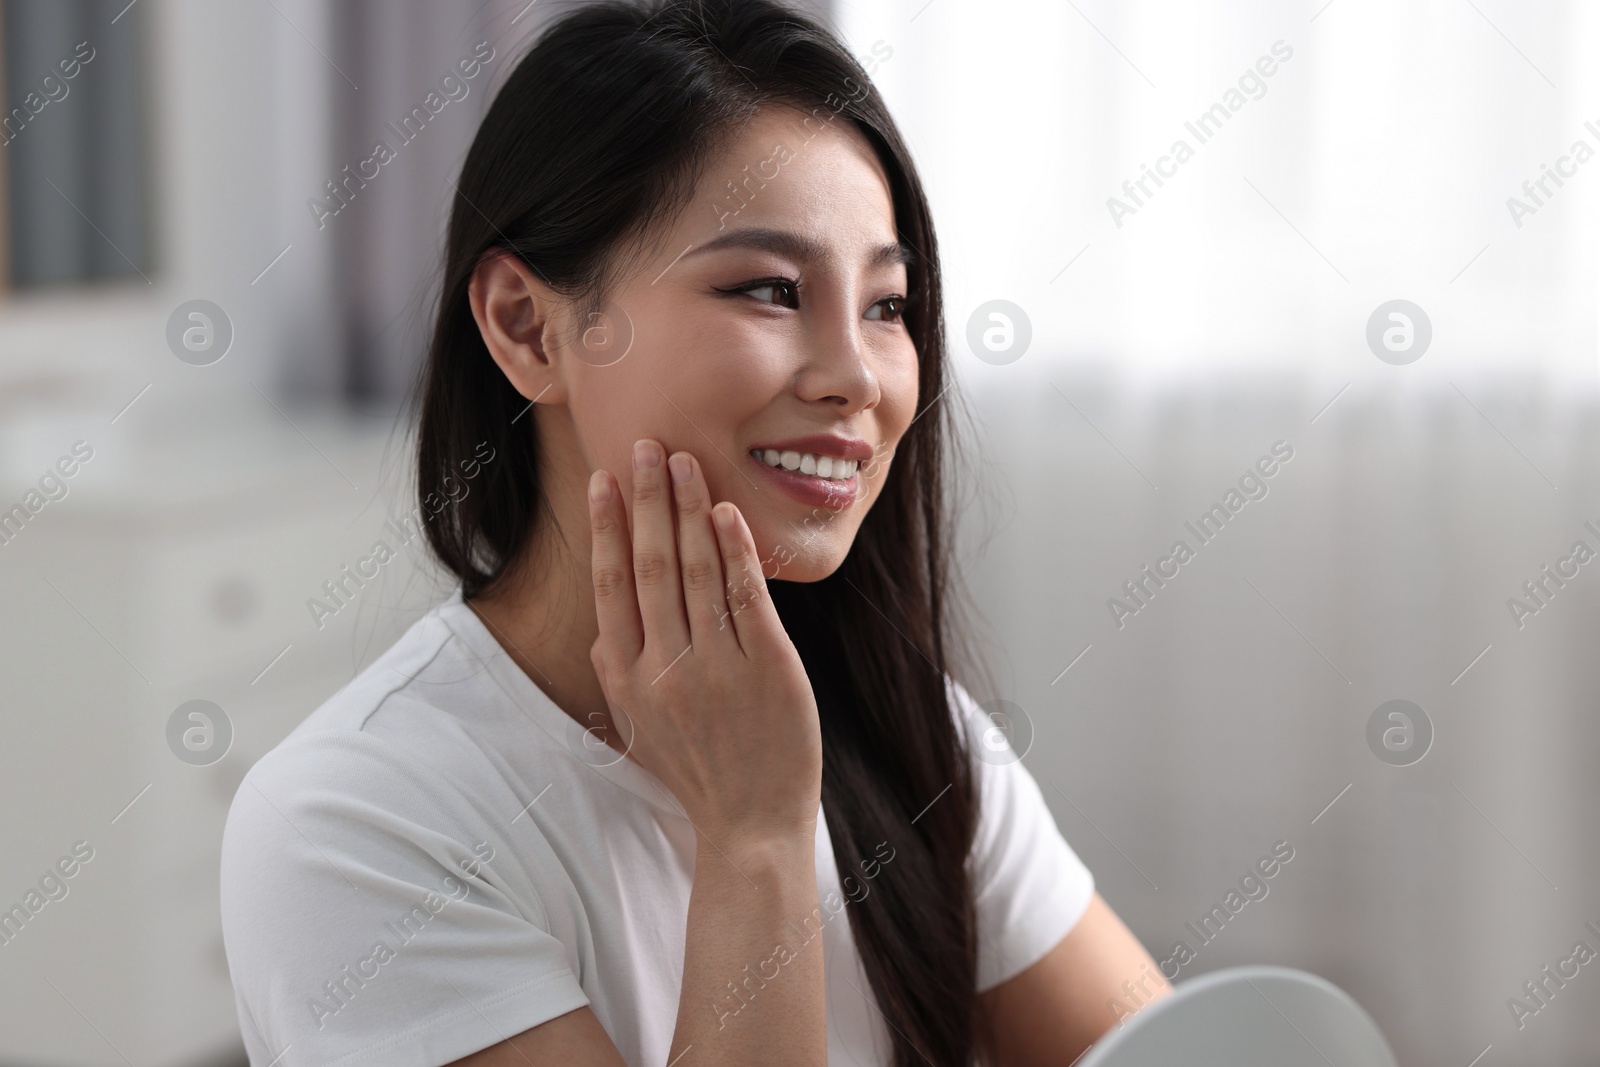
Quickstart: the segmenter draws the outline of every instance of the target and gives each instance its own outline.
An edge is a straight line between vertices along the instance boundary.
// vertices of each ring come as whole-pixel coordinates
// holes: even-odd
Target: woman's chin
[[[800,583],[809,583],[819,581],[827,577],[837,569],[836,565],[827,567],[800,567],[797,562],[782,566],[776,574],[769,573],[768,578]]]
[[[767,578],[796,582],[817,582],[827,577],[838,569],[848,552],[848,544],[836,549],[832,546],[811,545],[797,553],[790,549],[766,552],[762,557],[764,564],[764,572]]]

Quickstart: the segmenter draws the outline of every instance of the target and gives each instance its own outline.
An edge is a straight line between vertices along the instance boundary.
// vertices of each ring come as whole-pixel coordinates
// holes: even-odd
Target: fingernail
[[[589,485],[589,499],[595,503],[602,503],[609,499],[610,495],[609,483],[603,470],[597,470],[592,473]]]
[[[720,505],[713,509],[713,518],[717,527],[725,531],[731,531],[734,527],[734,510],[732,504],[725,506]]]
[[[692,466],[686,453],[676,453],[669,457],[668,464],[672,479],[674,483],[681,484],[686,482],[690,479],[692,472]]]
[[[653,441],[641,439],[635,443],[633,455],[633,465],[635,469],[639,469],[658,466],[660,459],[657,447]]]

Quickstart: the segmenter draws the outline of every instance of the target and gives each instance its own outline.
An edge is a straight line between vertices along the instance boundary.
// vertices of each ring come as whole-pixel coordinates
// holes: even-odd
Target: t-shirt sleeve
[[[343,729],[289,739],[249,770],[230,808],[222,846],[221,907],[226,951],[251,1067],[356,1067],[439,1067],[587,1004],[566,947],[552,935],[541,905],[529,909],[527,894],[508,892],[511,857],[494,855],[504,842],[436,773],[411,765],[380,737]]]
[[[970,857],[978,936],[977,988],[980,993],[1017,975],[1044,957],[1078,923],[1094,893],[1093,875],[1061,835],[1039,787],[1010,744],[1005,723],[991,718],[958,683],[951,681],[956,706],[967,728],[980,798],[980,817]]]

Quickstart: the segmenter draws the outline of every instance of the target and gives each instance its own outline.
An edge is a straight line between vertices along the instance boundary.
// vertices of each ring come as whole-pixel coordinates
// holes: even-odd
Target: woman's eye
[[[793,309],[799,306],[799,283],[788,279],[772,278],[749,283],[732,289],[718,289],[722,293],[747,295],[763,302],[774,303]],[[867,310],[866,316],[869,320],[899,322],[905,312],[908,301],[904,295],[895,294],[877,302]]]
[[[899,321],[904,312],[906,301],[904,297],[898,296],[891,296],[875,304],[868,309],[867,318],[875,320],[892,321]]]
[[[756,299],[771,302],[777,302],[784,306],[793,308],[798,306],[797,288],[795,284],[784,280],[772,280],[757,283],[744,291]]]

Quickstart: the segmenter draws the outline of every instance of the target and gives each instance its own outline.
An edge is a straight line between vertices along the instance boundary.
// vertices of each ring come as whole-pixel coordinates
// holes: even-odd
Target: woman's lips
[[[859,471],[844,480],[826,479],[769,465],[747,452],[745,457],[774,486],[800,502],[817,507],[824,507],[834,510],[842,510],[854,503],[860,491]]]

